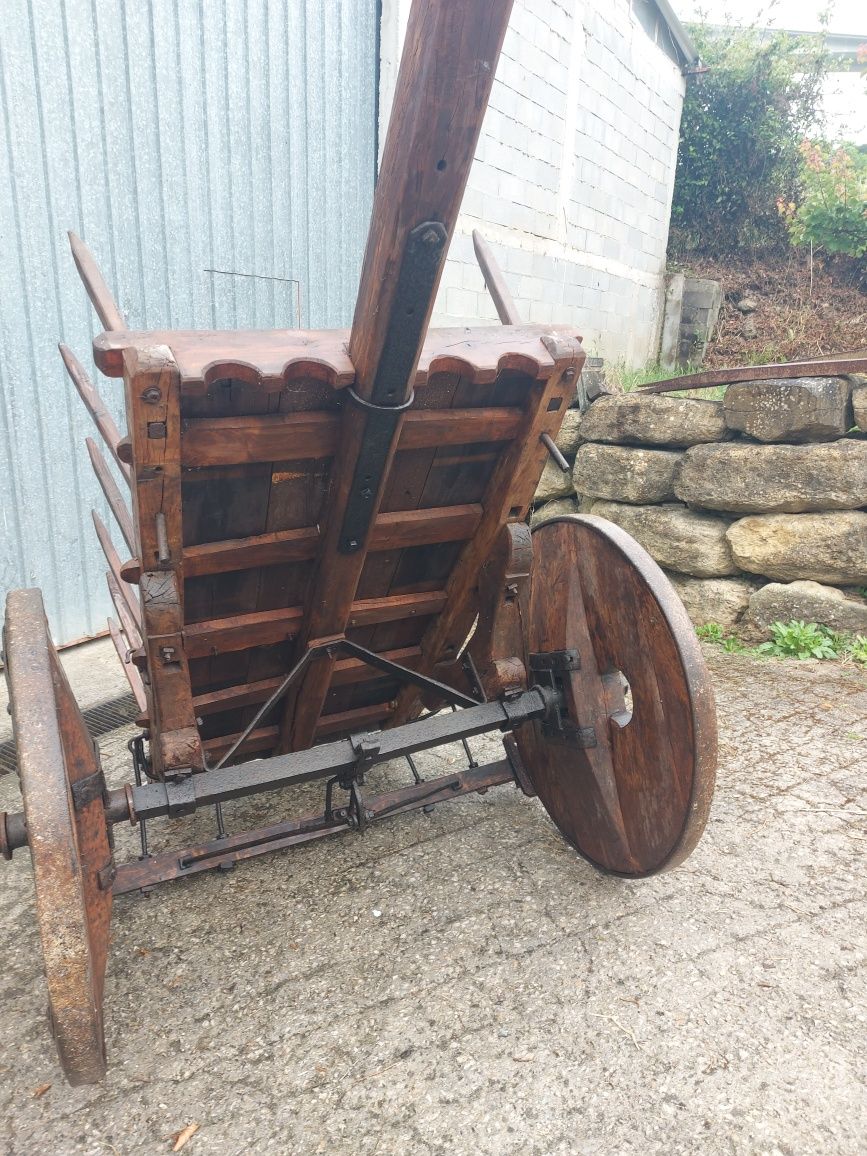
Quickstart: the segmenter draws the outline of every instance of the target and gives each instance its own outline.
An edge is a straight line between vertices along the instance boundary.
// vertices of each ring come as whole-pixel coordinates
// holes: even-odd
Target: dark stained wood
[[[593,516],[575,516],[546,523],[533,533],[534,553],[528,628],[529,652],[578,649],[581,667],[561,678],[567,701],[566,719],[579,728],[591,728],[596,744],[584,747],[546,732],[538,722],[518,729],[516,739],[527,770],[543,804],[563,834],[586,858],[603,870],[631,876],[648,875],[680,863],[697,843],[706,821],[714,783],[716,724],[712,687],[692,625],[666,577],[645,551],[618,527]],[[623,694],[621,672],[631,689],[631,709]]]
[[[185,578],[308,560],[315,557],[320,541],[320,533],[317,527],[303,527],[296,530],[288,530],[185,547],[183,553]],[[370,545],[371,552],[462,540],[472,536],[481,518],[482,508],[477,502],[463,505],[433,509],[393,512],[379,515],[373,529]]]
[[[525,523],[516,523],[502,527],[493,551],[482,567],[478,579],[478,625],[466,649],[473,660],[487,698],[494,699],[508,691],[526,689],[527,683],[524,625],[529,607],[529,584],[533,555],[530,529]]]
[[[552,336],[544,339],[555,361],[555,373],[546,380],[536,382],[527,403],[521,433],[501,455],[487,485],[483,502],[484,516],[473,538],[465,547],[447,582],[445,609],[429,627],[421,643],[424,657],[419,668],[423,673],[431,674],[437,664],[454,658],[469,634],[476,611],[475,581],[480,569],[491,555],[502,526],[508,522],[525,519],[547,457],[547,451],[539,440],[543,432],[556,437],[586,355],[577,340]],[[403,687],[393,719],[395,726],[405,722],[419,709],[419,695],[414,687]]]
[[[182,463],[185,468],[195,468],[285,460],[305,460],[333,456],[337,450],[341,419],[335,414],[313,413],[309,414],[278,414],[226,418],[192,419],[184,423],[182,439]],[[501,441],[514,437],[521,425],[522,411],[516,408],[495,408],[452,411],[426,411],[410,412],[405,416],[398,446],[401,451],[480,441]]]
[[[197,716],[203,716],[235,708],[257,704],[265,701],[283,682],[283,675],[199,694],[193,699]],[[345,686],[381,677],[381,673],[358,659],[350,658],[337,660],[332,681],[332,686]],[[384,652],[383,657],[412,669],[421,653],[416,646]]]
[[[858,353],[837,355],[833,357],[802,361],[706,370],[696,373],[658,381],[640,388],[638,392],[661,393],[704,388],[733,383],[818,376],[835,376],[867,373],[867,350]]]
[[[500,268],[490,248],[478,230],[474,230],[472,235],[475,253],[489,291],[501,322],[507,325],[521,325],[521,319],[513,298]]]
[[[184,647],[189,658],[205,657],[293,639],[297,636],[303,619],[303,607],[292,607],[217,618],[187,625],[184,631]],[[359,600],[351,605],[347,623],[350,627],[367,625],[404,618],[429,616],[438,613],[444,605],[445,597],[441,590],[379,599]]]
[[[80,362],[66,345],[59,343],[59,350],[66,369],[82,400],[109,450],[115,459],[123,477],[129,484],[130,476],[129,466],[120,456],[118,448],[122,438],[115,422]]]
[[[239,380],[259,391],[280,393],[298,381],[308,385],[319,381],[338,391],[354,383],[357,374],[347,352],[348,330],[307,331],[291,330],[245,331],[168,331],[104,333],[93,341],[95,364],[105,376],[120,377],[123,373],[123,358],[125,349],[158,345],[168,346],[179,368],[185,397],[205,396],[209,388],[222,380]],[[446,328],[428,332],[413,379],[413,388],[422,390],[436,375],[454,373],[480,383],[491,382],[502,372],[511,368],[536,377],[546,377],[553,367],[539,339],[550,331],[550,325],[529,324],[512,328],[507,336],[496,327]]]
[[[180,442],[180,377],[167,348],[157,346],[125,352],[124,379],[128,422],[135,462],[132,493],[136,543],[129,546],[143,563],[139,581],[148,675],[148,713],[153,729],[151,756],[155,775],[159,777],[179,771],[203,769],[203,753],[193,708],[188,658],[182,641],[184,627]]]
[[[89,249],[75,233],[70,231],[68,236],[74,261],[85,289],[105,330],[127,330],[126,321],[118,308],[108,287]]]
[[[102,454],[92,439],[87,437],[86,446],[94,471],[127,546],[132,553],[136,552],[136,538],[131,514]]]
[[[411,8],[375,197],[348,351],[355,370],[354,392],[362,399],[371,399],[380,368],[398,362],[384,357],[394,328],[408,344],[400,359],[401,380],[390,379],[388,396],[396,407],[410,398],[450,239],[453,231],[478,140],[513,0],[467,0],[458,6],[447,0],[429,0]],[[352,621],[351,611],[368,548],[370,527],[354,554],[340,551],[339,544],[355,472],[365,438],[367,418],[354,407],[343,408],[338,460],[324,517],[323,542],[310,585],[296,651],[300,655],[311,640],[343,632]],[[281,726],[280,749],[302,749],[311,743],[331,682],[334,660],[325,654],[311,664],[296,691],[288,697]],[[401,267],[413,230],[430,221],[442,224],[446,239],[424,301],[415,302],[411,321],[396,293]],[[371,516],[378,512],[401,429],[402,415],[395,421],[383,471],[372,481]]]

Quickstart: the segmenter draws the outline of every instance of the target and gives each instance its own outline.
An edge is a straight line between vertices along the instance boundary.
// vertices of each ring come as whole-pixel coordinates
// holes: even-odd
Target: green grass
[[[656,364],[639,369],[629,369],[622,363],[615,363],[606,366],[606,377],[609,384],[619,388],[625,393],[634,392],[643,386],[699,372],[701,367],[690,366],[668,369]],[[707,400],[720,400],[724,395],[726,386],[716,386],[703,389],[674,391],[668,396],[697,398]]]

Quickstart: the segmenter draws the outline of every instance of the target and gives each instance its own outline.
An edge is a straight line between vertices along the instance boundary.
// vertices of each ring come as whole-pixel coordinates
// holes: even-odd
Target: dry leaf
[[[50,1083],[44,1083],[33,1090],[32,1095],[35,1098],[41,1098],[53,1085]]]
[[[196,1123],[191,1123],[172,1136],[174,1143],[172,1150],[175,1153],[181,1151],[192,1137],[200,1128],[200,1124]]]

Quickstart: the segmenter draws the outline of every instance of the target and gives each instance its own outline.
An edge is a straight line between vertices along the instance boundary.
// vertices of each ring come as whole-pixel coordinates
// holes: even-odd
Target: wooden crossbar
[[[296,638],[303,620],[303,606],[256,612],[222,618],[217,618],[187,625],[183,631],[185,650],[188,658],[200,658],[272,644]],[[438,613],[444,605],[445,597],[442,591],[432,591],[353,601],[346,622],[348,628],[376,625],[412,617],[425,617]]]
[[[281,460],[308,460],[332,456],[337,452],[340,429],[340,416],[328,413],[302,413],[283,415],[255,415],[238,417],[189,419],[184,423],[181,446],[182,466],[189,468],[215,467]],[[479,442],[497,442],[513,439],[520,427],[522,410],[514,407],[480,407],[455,410],[419,410],[405,415],[397,449],[402,451]]]

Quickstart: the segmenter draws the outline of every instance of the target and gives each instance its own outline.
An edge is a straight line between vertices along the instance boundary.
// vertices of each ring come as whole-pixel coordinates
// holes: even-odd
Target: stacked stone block
[[[571,492],[564,476],[558,473],[556,494],[540,487],[532,523],[570,511],[590,512],[615,522],[638,540],[668,573],[696,625],[711,622],[752,636],[767,634],[772,621],[802,619],[861,634],[867,634],[867,382],[858,378],[806,378],[730,385],[722,402],[641,393],[601,397],[577,418],[570,418],[562,443],[574,456]]]

